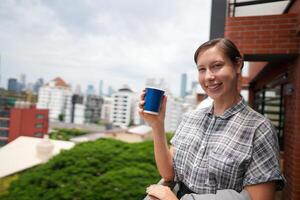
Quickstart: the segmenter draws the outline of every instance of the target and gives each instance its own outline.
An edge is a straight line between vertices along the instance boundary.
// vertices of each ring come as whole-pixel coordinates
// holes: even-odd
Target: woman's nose
[[[213,73],[209,70],[207,70],[205,75],[205,79],[208,80],[213,80],[215,77]]]

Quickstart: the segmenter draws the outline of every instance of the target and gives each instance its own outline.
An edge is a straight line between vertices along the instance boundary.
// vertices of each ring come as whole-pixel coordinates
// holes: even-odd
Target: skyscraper
[[[95,90],[93,85],[89,85],[87,86],[86,95],[95,95]]]
[[[187,81],[187,75],[188,74],[184,73],[182,74],[181,75],[181,82],[180,91],[180,95],[183,99],[186,95],[186,91]]]
[[[19,82],[20,89],[19,87],[20,91],[22,91],[26,90],[26,75],[25,74],[21,74],[20,77],[20,84]]]
[[[44,85],[44,81],[43,78],[40,78],[34,83],[33,88],[33,92],[37,94],[41,86],[42,87]]]
[[[103,96],[103,80],[100,80],[99,85],[99,96]]]
[[[112,95],[115,91],[112,86],[109,86],[108,89],[108,94],[107,94],[110,98]]]
[[[18,90],[18,83],[17,79],[13,78],[9,78],[8,81],[8,90],[10,91],[17,92]]]

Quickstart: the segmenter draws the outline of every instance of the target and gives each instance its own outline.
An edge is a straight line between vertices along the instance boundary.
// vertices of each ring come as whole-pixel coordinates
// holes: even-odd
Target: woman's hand
[[[140,96],[139,109],[139,114],[143,120],[149,124],[153,129],[160,129],[164,127],[164,123],[166,108],[167,98],[165,94],[163,97],[162,104],[158,115],[148,114],[149,113],[144,113],[145,95],[145,90],[143,90]]]
[[[147,189],[146,191],[150,197],[151,200],[157,200],[155,199],[162,200],[178,200],[178,199],[175,195],[171,190],[169,187],[161,185],[150,185]]]

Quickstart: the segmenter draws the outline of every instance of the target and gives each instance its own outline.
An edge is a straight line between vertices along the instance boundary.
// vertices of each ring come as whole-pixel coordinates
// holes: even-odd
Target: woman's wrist
[[[155,124],[157,125],[152,125],[153,134],[165,133],[163,132],[165,132],[164,125],[165,124]]]

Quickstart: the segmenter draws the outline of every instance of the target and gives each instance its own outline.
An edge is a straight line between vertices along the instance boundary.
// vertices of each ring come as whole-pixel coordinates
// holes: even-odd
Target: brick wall
[[[285,106],[286,110],[285,118],[284,154],[284,174],[286,178],[287,182],[283,195],[285,200],[300,200],[300,130],[300,83],[300,57],[298,60],[289,67],[289,82],[293,84],[294,90],[293,94],[289,96],[285,96],[286,104]]]
[[[243,54],[296,54],[300,52],[299,47],[300,39],[297,35],[298,18],[298,14],[290,13],[291,14],[275,15],[262,16],[240,17],[230,17],[226,19],[225,28],[225,37],[234,41],[239,48]]]
[[[234,41],[244,55],[260,55],[265,54],[269,55],[286,54],[300,54],[300,35],[299,31],[300,13],[292,10],[291,13],[280,15],[241,17],[235,17],[227,18],[225,26],[225,37]],[[256,89],[261,88],[284,71],[288,72],[288,82],[294,86],[294,92],[290,95],[285,95],[285,113],[284,142],[284,173],[287,183],[283,193],[283,200],[300,200],[300,56],[291,63],[291,60],[272,63],[266,64],[267,68],[264,71],[252,84],[253,88],[250,91],[250,96],[253,102],[253,93]],[[298,1],[294,9],[298,10],[300,6],[299,0]]]

